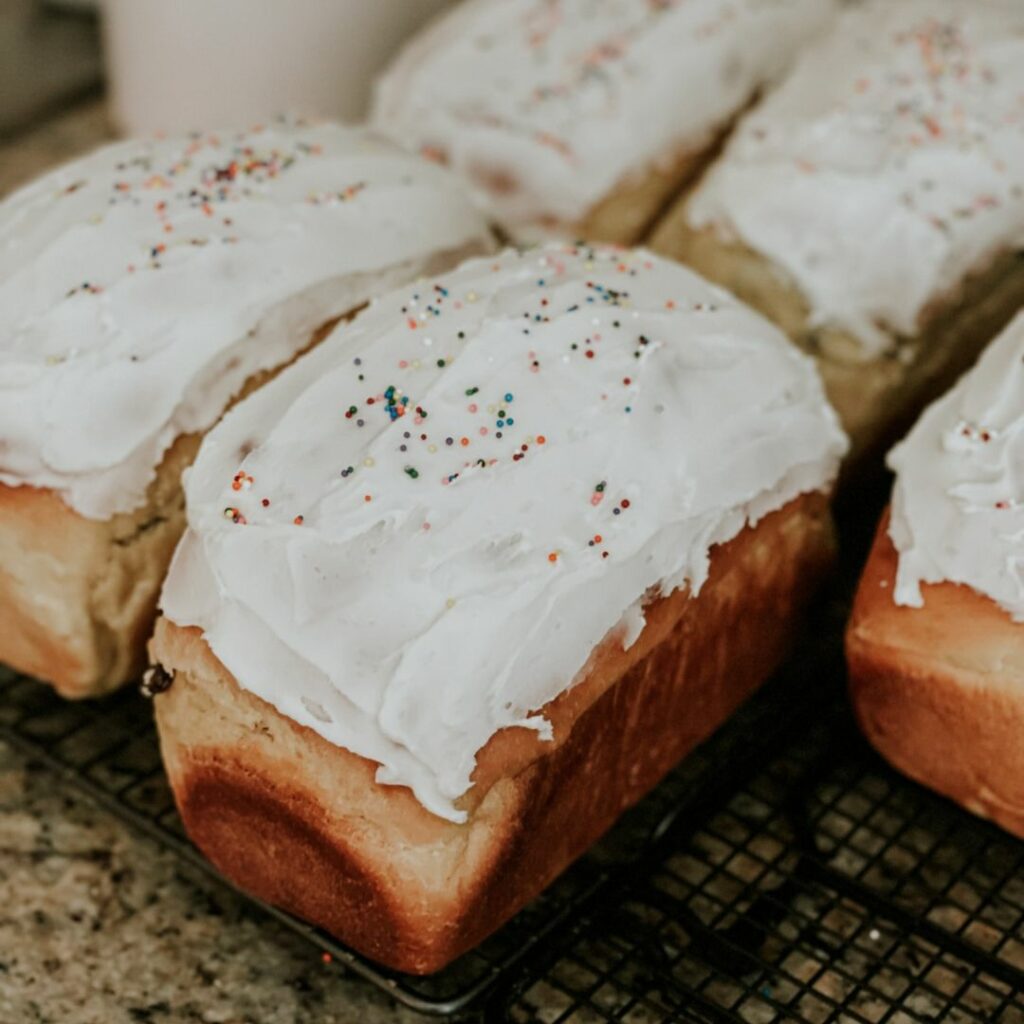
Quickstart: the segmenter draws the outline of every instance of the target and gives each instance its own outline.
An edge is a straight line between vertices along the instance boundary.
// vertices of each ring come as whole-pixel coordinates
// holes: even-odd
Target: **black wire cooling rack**
[[[838,611],[831,607],[818,617],[819,640],[690,758],[542,896],[487,942],[438,975],[424,979],[387,972],[283,912],[265,906],[268,913],[398,1001],[425,1013],[519,1022],[701,1022],[891,1024],[983,1022],[1024,1023],[1024,845],[893,773],[860,740],[842,698]],[[218,879],[182,831],[161,766],[148,702],[132,691],[95,703],[65,704],[42,685],[0,669],[0,736],[48,765],[110,810]]]

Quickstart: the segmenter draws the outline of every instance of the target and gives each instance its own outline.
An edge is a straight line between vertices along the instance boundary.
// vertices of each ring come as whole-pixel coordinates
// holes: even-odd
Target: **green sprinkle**
[[[415,479],[419,478],[419,474],[418,470],[410,466],[405,468],[405,472],[410,478]]]

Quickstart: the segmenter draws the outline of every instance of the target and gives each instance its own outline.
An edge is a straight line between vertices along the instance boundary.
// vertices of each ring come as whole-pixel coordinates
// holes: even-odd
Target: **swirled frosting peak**
[[[820,45],[806,50],[786,80],[743,120],[726,150],[689,202],[688,217],[693,227],[712,227],[758,251],[787,273],[809,303],[812,322],[846,329],[870,355],[890,346],[894,335],[916,336],[929,308],[955,295],[969,274],[984,271],[993,258],[1024,244],[1024,5],[1018,0],[866,0],[846,11]]]
[[[442,253],[488,248],[486,225],[450,176],[360,129],[282,121],[260,129],[118,143],[68,164],[0,202],[0,483],[54,488],[79,514],[101,519],[139,506],[164,452],[179,434],[208,428],[250,375],[291,359],[320,324],[365,302],[373,293],[412,278]]]
[[[836,0],[498,0],[468,0],[413,40],[377,86],[374,123],[401,143],[442,158],[474,185],[497,218],[513,230],[575,223],[620,183],[705,146],[836,12]]]
[[[332,742],[379,763],[378,781],[409,786],[432,813],[460,821],[457,799],[469,789],[477,752],[500,728],[516,725],[546,730],[536,711],[572,684],[601,640],[619,629],[626,646],[640,633],[645,597],[684,585],[699,590],[707,574],[710,548],[801,493],[828,487],[846,445],[812,365],[768,323],[683,267],[639,251],[550,247],[469,262],[454,272],[392,292],[228,415],[207,437],[187,483],[189,527],[163,590],[162,609],[175,624],[200,626],[212,649],[242,685]]]
[[[908,437],[890,453],[889,462],[897,474],[893,497],[890,535],[900,555],[894,600],[901,605],[922,606],[921,584],[947,581],[966,585],[994,600],[1017,621],[1024,621],[1024,316],[1022,312],[988,349],[973,370],[925,412]]]

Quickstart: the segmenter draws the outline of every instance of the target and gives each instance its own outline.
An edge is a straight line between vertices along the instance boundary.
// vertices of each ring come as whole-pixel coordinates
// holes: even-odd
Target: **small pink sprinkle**
[[[429,531],[431,528],[431,524],[428,522],[424,522],[421,528],[425,531]]]
[[[470,403],[468,406],[468,411],[471,413],[476,413],[478,410],[478,405],[475,403]]]
[[[399,361],[398,365],[400,369],[404,369],[408,367],[408,362],[404,359]]]
[[[486,427],[482,427],[478,430],[481,436],[486,436],[488,433],[488,428]]]

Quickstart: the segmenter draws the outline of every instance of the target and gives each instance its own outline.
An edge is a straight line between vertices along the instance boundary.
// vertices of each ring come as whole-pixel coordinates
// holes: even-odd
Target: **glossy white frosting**
[[[705,581],[710,548],[801,493],[828,486],[846,445],[813,367],[775,328],[681,266],[641,252],[550,247],[467,263],[455,273],[392,292],[232,412],[207,436],[186,484],[190,525],[165,584],[161,607],[174,623],[200,626],[215,653],[242,685],[331,742],[380,763],[378,781],[409,786],[428,810],[457,822],[464,815],[452,804],[469,788],[478,750],[500,729],[518,724],[546,733],[546,720],[529,715],[571,685],[600,641],[617,628],[628,646],[642,629],[644,596]]]
[[[704,147],[765,83],[784,70],[796,49],[835,16],[835,0],[502,0],[468,0],[413,40],[378,84],[373,118],[377,126],[405,145],[441,156],[472,183],[502,223],[521,236],[540,223],[573,224],[623,181],[688,151]]]
[[[727,237],[738,238],[768,258],[795,282],[809,303],[813,323],[837,325],[859,339],[868,355],[888,347],[892,334],[915,335],[928,304],[954,293],[968,274],[982,269],[997,253],[1024,245],[1024,7],[1020,0],[869,0],[845,12],[825,41],[806,51],[784,83],[744,119],[723,155],[688,204],[688,220],[695,227],[714,225]]]
[[[890,535],[900,556],[894,600],[917,608],[923,604],[921,584],[948,581],[966,585],[993,599],[1017,621],[1024,621],[1024,316],[1022,312],[986,351],[975,368],[948,393],[929,408],[905,440],[889,455],[889,464],[897,474],[893,496]]]
[[[360,129],[280,122],[257,131],[118,143],[60,168],[0,202],[0,482],[52,488],[83,516],[103,518],[138,507],[162,455],[179,434],[208,428],[251,373],[285,362],[306,345],[314,328],[366,301],[372,294],[413,278],[439,253],[488,246],[486,224],[460,190],[457,179]]]

